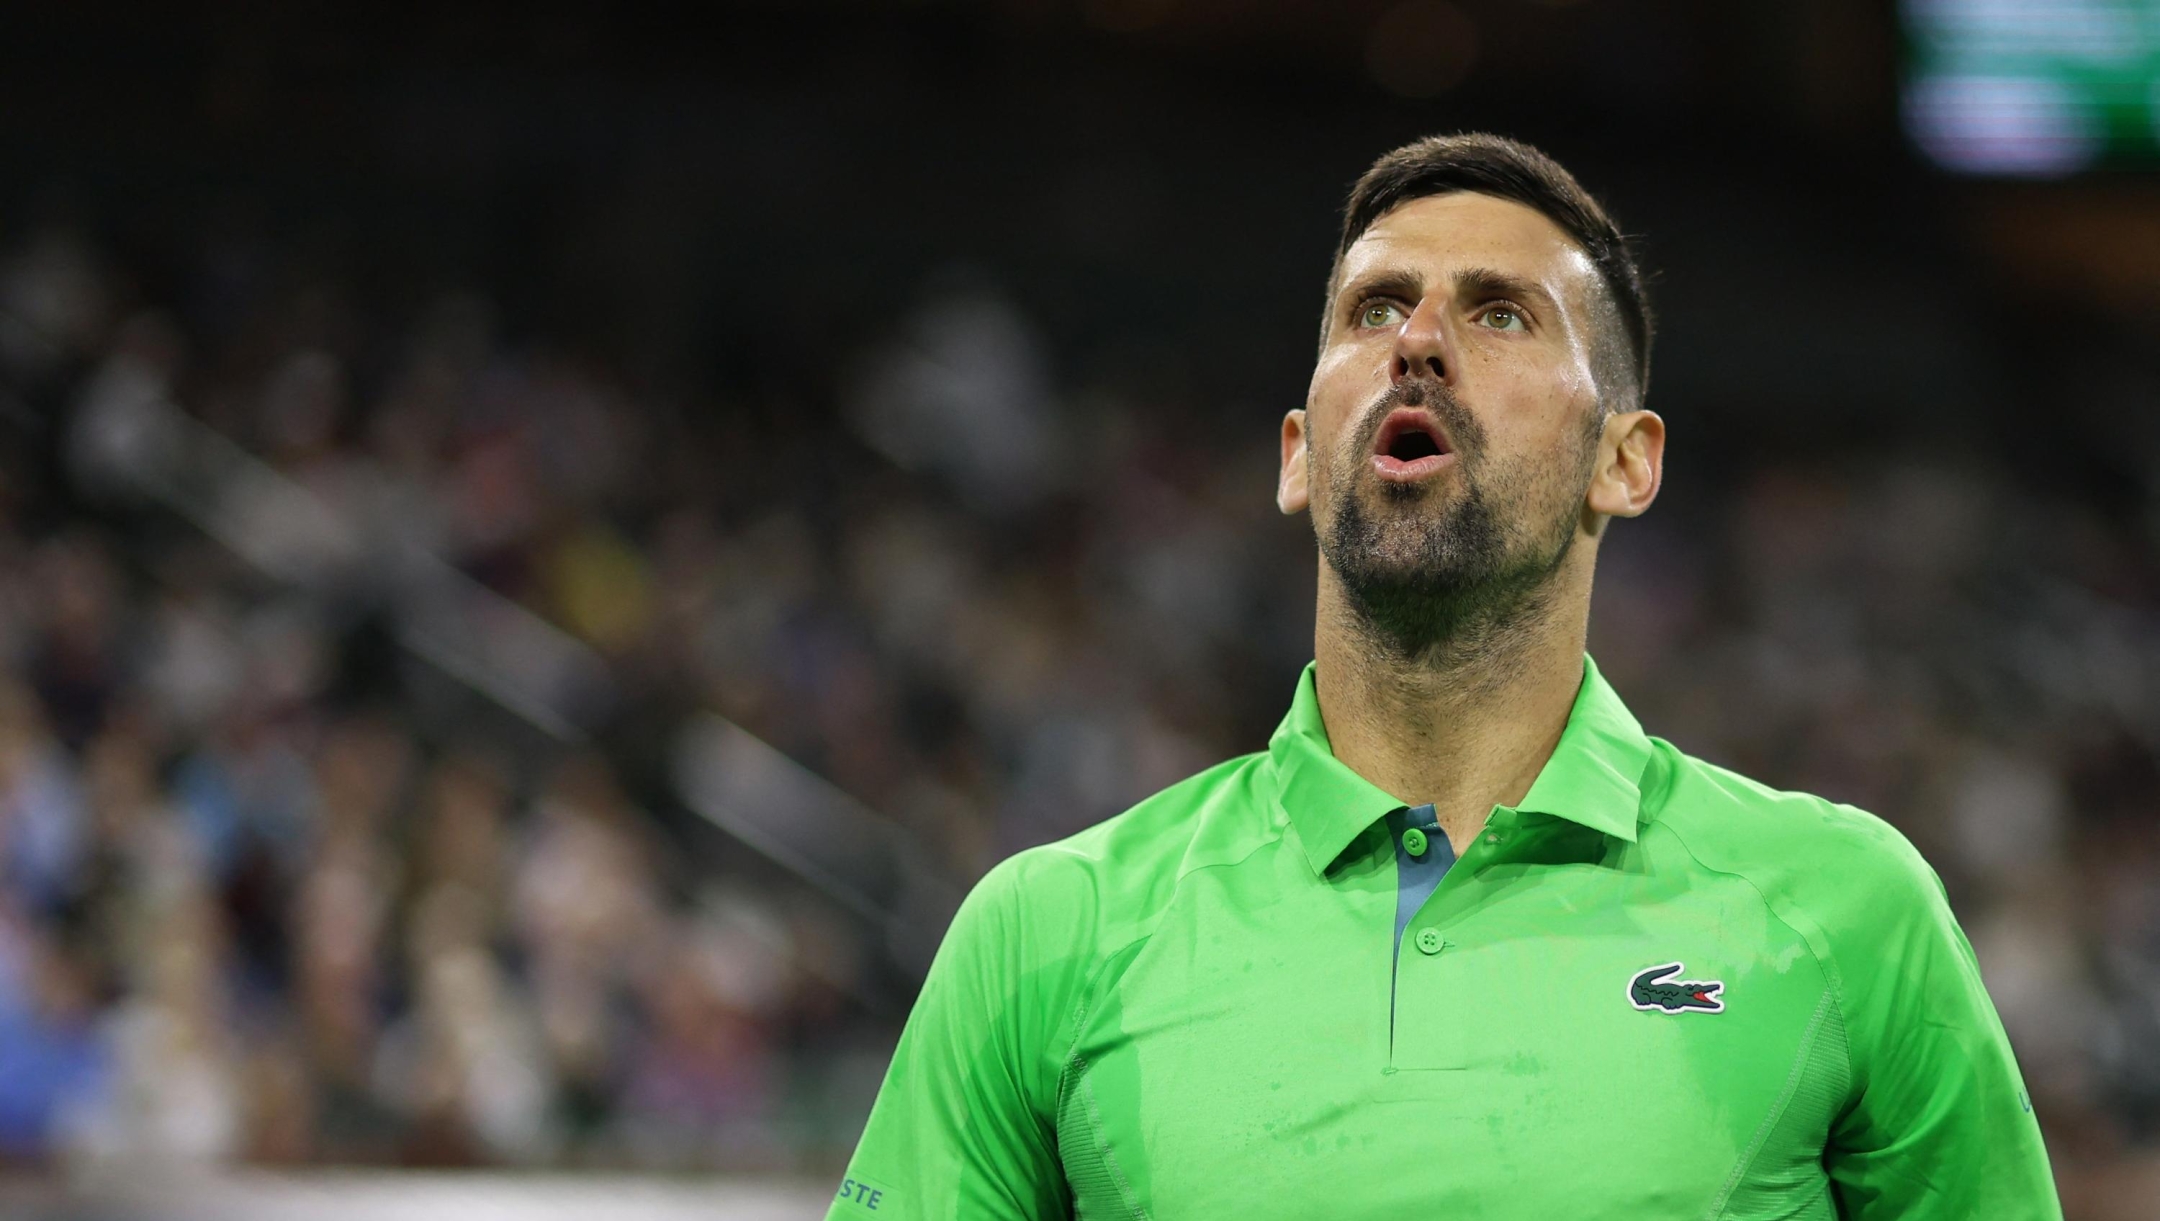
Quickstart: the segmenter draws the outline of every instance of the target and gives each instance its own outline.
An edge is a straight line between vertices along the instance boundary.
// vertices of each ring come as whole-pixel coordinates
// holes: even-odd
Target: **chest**
[[[1593,1217],[1690,1216],[1776,1185],[1785,1206],[1822,1187],[1819,1163],[1843,1064],[1836,1014],[1813,956],[1744,884],[1666,880],[1584,865],[1449,878],[1398,934],[1393,886],[1281,891],[1264,903],[1201,895],[1177,906],[1084,1019],[1059,1125],[1082,1216],[1368,1216]],[[1080,1179],[1115,1185],[1091,1203]]]

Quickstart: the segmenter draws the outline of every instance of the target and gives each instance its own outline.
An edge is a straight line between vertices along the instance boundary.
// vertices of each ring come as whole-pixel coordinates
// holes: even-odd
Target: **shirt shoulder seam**
[[[1843,975],[1835,959],[1828,935],[1811,916],[1806,919],[1814,934],[1796,924],[1770,900],[1760,884],[1753,878],[1742,872],[1711,865],[1694,849],[1684,834],[1669,821],[1661,819],[1655,824],[1667,830],[1697,867],[1711,873],[1734,878],[1746,884],[1771,917],[1799,937],[1824,978],[1832,1004],[1836,1007],[1841,1027],[1851,1029],[1844,997]],[[1853,1061],[1850,1039],[1841,1041],[1850,1090],[1859,1084],[1859,1077]],[[1795,899],[1791,906],[1806,913]]]
[[[1077,1000],[1068,1013],[1071,1028],[1066,1047],[1060,1057],[1059,1079],[1053,1101],[1053,1116],[1065,1097],[1066,1079],[1074,1063],[1079,1059],[1079,1043],[1084,1031],[1087,1018],[1094,1008],[1100,981],[1112,964],[1153,938],[1161,913],[1145,929],[1103,953],[1081,986]],[[1240,865],[1271,844],[1281,843],[1283,837],[1278,829],[1274,835],[1264,837],[1246,852],[1232,860],[1213,861],[1181,870],[1172,879],[1172,898],[1187,878],[1205,870]]]

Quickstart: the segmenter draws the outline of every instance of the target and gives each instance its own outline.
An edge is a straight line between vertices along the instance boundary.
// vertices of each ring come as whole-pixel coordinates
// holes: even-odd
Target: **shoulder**
[[[1037,1050],[1062,1046],[1067,1022],[1104,983],[1105,967],[1145,944],[1194,859],[1224,850],[1220,842],[1239,838],[1235,829],[1266,821],[1253,802],[1269,795],[1266,755],[1233,758],[1156,794],[1129,810],[1065,839],[1023,850],[993,867],[969,892],[941,943],[932,977],[968,982],[987,1006],[1026,1015],[1020,1039]]]
[[[1661,775],[1654,822],[1674,831],[1711,867],[1757,868],[1784,863],[1818,873],[1823,866],[1857,870],[1870,879],[1886,881],[1933,875],[1910,841],[1890,823],[1868,811],[1803,792],[1776,789],[1735,772],[1685,754],[1661,739],[1653,739]]]
[[[1178,879],[1195,867],[1247,851],[1251,843],[1279,830],[1275,828],[1269,756],[1252,754],[1230,759],[1156,793],[1126,811],[1064,839],[1026,849],[1004,860],[978,883],[968,905],[995,904],[1032,925],[1050,925],[1072,935],[1086,932],[1108,943],[1143,934],[1175,890]]]
[[[1914,925],[1939,927],[1951,921],[1939,878],[1906,836],[1874,813],[1807,793],[1781,790],[1684,754],[1662,739],[1653,739],[1656,753],[1645,787],[1651,813],[1645,835],[1669,834],[1701,868],[1746,879],[1780,918],[1802,933],[1835,973],[1838,963],[1898,939]]]

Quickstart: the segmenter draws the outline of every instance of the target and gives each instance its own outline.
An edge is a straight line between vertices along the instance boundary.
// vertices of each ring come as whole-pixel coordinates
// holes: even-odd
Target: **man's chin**
[[[1418,573],[1449,565],[1460,553],[1459,530],[1451,516],[1429,505],[1414,508],[1402,507],[1386,513],[1361,512],[1354,530],[1339,539],[1356,551],[1361,567],[1374,571],[1413,577]]]
[[[1469,563],[1460,546],[1429,521],[1403,522],[1398,530],[1368,520],[1354,537],[1337,536],[1323,552],[1329,564],[1346,586],[1378,596],[1445,596],[1474,580],[1475,563]]]
[[[1342,584],[1362,602],[1453,598],[1478,585],[1477,579],[1456,565],[1424,558],[1414,562],[1365,554],[1340,565],[1331,565]]]
[[[1476,509],[1455,504],[1437,489],[1415,488],[1408,494],[1358,495],[1342,507],[1321,537],[1323,555],[1347,588],[1360,595],[1359,601],[1458,597],[1492,571],[1497,541]]]

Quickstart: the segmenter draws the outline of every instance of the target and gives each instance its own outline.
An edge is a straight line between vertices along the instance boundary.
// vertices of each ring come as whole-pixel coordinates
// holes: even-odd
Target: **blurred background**
[[[959,0],[711,5],[693,30],[587,6],[115,5],[93,1],[15,13],[0,58],[0,1165],[11,1216],[402,1215],[492,1204],[498,1215],[672,1216],[820,1216],[944,922],[971,880],[1007,853],[1084,828],[1203,765],[1263,746],[1310,652],[1311,534],[1271,508],[1277,420],[1302,401],[1340,198],[1370,159],[1417,134],[1486,127],[1546,146],[1640,235],[1662,324],[1650,397],[1673,434],[1664,497],[1604,545],[1592,651],[1649,730],[1719,764],[1880,812],[1942,873],[2023,1062],[2072,1218],[2160,1218],[2160,0],[1805,0],[1749,6],[1702,0]]]

